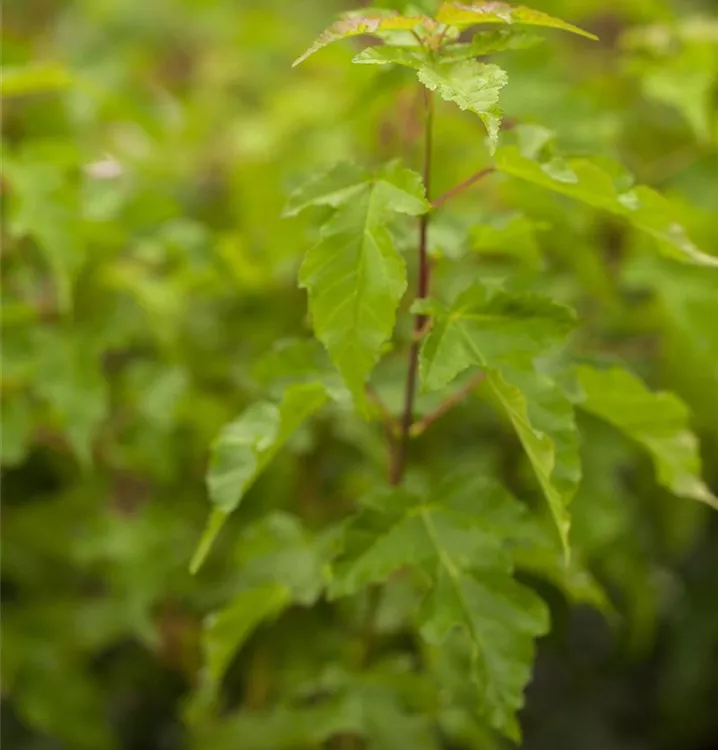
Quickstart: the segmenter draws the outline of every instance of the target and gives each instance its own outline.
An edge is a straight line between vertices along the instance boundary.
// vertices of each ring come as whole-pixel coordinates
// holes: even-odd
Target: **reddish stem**
[[[449,200],[459,194],[463,192],[474,184],[495,171],[495,167],[487,167],[477,172],[442,195],[432,203],[432,208],[437,209]]]
[[[405,399],[399,441],[391,463],[389,480],[391,485],[398,485],[403,477],[407,460],[416,391],[421,334],[426,324],[426,316],[416,315],[414,322],[414,332],[410,350],[405,393]],[[422,299],[428,296],[430,284],[431,265],[428,253],[428,231],[430,215],[428,212],[420,217],[418,253],[419,257],[419,269],[416,299]],[[430,200],[433,134],[433,100],[430,92],[425,89],[425,124],[423,178],[428,201]]]
[[[485,380],[485,372],[478,373],[460,389],[455,393],[446,398],[436,409],[414,423],[410,430],[410,437],[416,437],[422,434],[427,428],[451,409],[462,401]]]

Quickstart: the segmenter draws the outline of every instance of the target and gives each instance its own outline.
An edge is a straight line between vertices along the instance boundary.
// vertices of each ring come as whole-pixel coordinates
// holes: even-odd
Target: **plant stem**
[[[409,361],[407,373],[404,408],[398,445],[394,455],[390,469],[390,484],[394,486],[399,484],[402,480],[406,466],[416,391],[421,334],[425,327],[426,317],[418,314],[414,321],[414,333],[409,353]],[[430,214],[428,212],[420,217],[418,251],[419,267],[416,299],[422,299],[428,296],[430,283],[431,267],[428,251],[428,233]],[[433,129],[433,100],[431,92],[424,89],[425,108],[423,177],[427,198],[430,202],[432,163]]]
[[[428,427],[445,414],[452,408],[457,405],[482,383],[486,377],[485,373],[479,372],[472,378],[460,389],[448,397],[433,411],[414,423],[410,430],[410,437],[417,437],[422,434]]]
[[[491,174],[495,171],[495,167],[487,167],[477,172],[442,195],[432,203],[432,208],[435,209],[441,206],[449,200],[467,189],[487,175]]]

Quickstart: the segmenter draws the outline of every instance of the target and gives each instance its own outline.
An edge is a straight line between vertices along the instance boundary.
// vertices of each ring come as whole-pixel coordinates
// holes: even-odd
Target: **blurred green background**
[[[350,65],[352,41],[325,49],[296,71],[290,63],[346,4],[329,0],[8,0],[3,8],[2,321],[2,744],[8,750],[236,750],[324,747],[300,734],[267,730],[261,719],[301,669],[319,669],[342,644],[334,612],[320,604],[258,634],[239,657],[225,684],[227,713],[211,740],[199,738],[184,717],[200,671],[198,639],[202,619],[242,584],[237,541],[245,523],[270,508],[297,513],[310,526],[342,513],[380,441],[368,428],[328,420],[293,442],[256,486],[205,569],[193,578],[187,566],[208,512],[203,482],[209,444],[221,427],[267,387],[262,364],[277,341],[310,335],[304,296],[296,287],[296,268],[315,230],[309,221],[279,219],[290,190],[318,167],[346,157],[369,164],[396,156],[417,167],[419,133],[416,90],[402,75]],[[570,604],[546,585],[555,629],[543,642],[523,718],[526,749],[705,750],[718,747],[718,515],[658,490],[648,460],[609,429],[585,419],[585,481],[574,506],[575,540],[615,605],[613,616]],[[534,6],[599,33],[599,45],[553,33],[547,44],[500,59],[511,75],[502,100],[508,119],[551,127],[565,150],[618,158],[641,180],[672,196],[701,248],[718,255],[718,12],[714,1],[626,0],[536,0]],[[505,180],[466,195],[460,219],[448,212],[435,229],[437,243],[461,259],[466,228],[517,207],[525,217],[485,264],[532,274],[541,288],[577,306],[593,348],[626,361],[653,386],[674,390],[693,407],[709,485],[718,489],[718,283],[711,271],[655,260],[638,238],[602,215]],[[441,106],[436,149],[436,194],[477,170],[487,159],[479,122]],[[436,435],[447,460],[468,447],[460,416]],[[376,747],[414,747],[409,734],[402,738]],[[496,425],[468,441],[491,442]],[[495,747],[489,739],[465,747]]]

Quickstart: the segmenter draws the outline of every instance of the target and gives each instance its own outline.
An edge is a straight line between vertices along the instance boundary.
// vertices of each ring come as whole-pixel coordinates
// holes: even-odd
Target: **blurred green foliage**
[[[361,669],[363,597],[329,603],[319,596],[334,535],[359,494],[385,480],[384,446],[378,424],[350,421],[339,405],[293,435],[256,482],[196,577],[188,569],[207,514],[205,478],[211,441],[239,412],[302,374],[327,370],[323,351],[311,343],[304,293],[296,289],[297,265],[317,234],[312,218],[279,218],[289,193],[318,167],[346,158],[371,166],[397,156],[415,168],[420,160],[419,98],[413,78],[397,70],[351,64],[347,43],[326,48],[294,72],[290,64],[336,13],[347,8],[337,0],[293,4],[284,0],[6,0],[2,34],[2,742],[18,750],[91,750],[349,748],[350,734],[361,733],[372,748],[486,748],[502,746],[486,727],[443,699],[414,664],[420,649],[403,627],[417,597],[402,578],[390,584],[378,616],[374,664]],[[547,573],[532,581],[551,607],[553,632],[543,640],[523,719],[524,748],[706,750],[718,743],[718,595],[718,522],[708,507],[675,498],[658,485],[650,460],[618,432],[590,416],[581,417],[583,481],[571,508],[576,556],[607,593],[605,602],[581,570],[571,585]],[[702,445],[705,482],[718,489],[718,279],[716,270],[678,264],[653,252],[650,240],[612,217],[504,176],[466,191],[433,225],[430,246],[443,259],[435,273],[448,288],[474,276],[485,281],[512,273],[519,289],[540,290],[579,309],[582,347],[626,364],[652,387],[674,391],[688,404]],[[501,98],[508,120],[553,129],[563,152],[619,159],[644,183],[664,191],[700,249],[718,256],[718,19],[713,2],[546,0],[540,8],[597,33],[598,45],[552,33],[548,42],[501,56],[510,80]],[[458,462],[502,476],[513,491],[531,501],[536,493],[520,446],[485,404],[472,401],[443,419],[415,445],[415,484],[428,457],[440,475]],[[487,162],[484,134],[478,120],[442,104],[437,110],[435,187],[439,195]],[[398,411],[404,363],[389,355],[378,371],[384,401]],[[448,685],[460,666],[450,648],[421,654]],[[324,380],[341,405],[343,387],[330,372]],[[241,606],[205,620],[239,594]],[[230,643],[252,633],[237,657]],[[430,395],[420,397],[420,412],[436,406]]]

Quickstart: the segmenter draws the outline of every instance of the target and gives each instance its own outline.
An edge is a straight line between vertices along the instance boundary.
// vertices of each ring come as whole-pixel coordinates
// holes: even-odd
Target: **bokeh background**
[[[417,92],[400,75],[350,65],[355,40],[328,48],[294,71],[290,63],[346,4],[335,0],[8,0],[3,7],[2,312],[2,745],[8,750],[238,750],[324,747],[295,733],[270,732],[261,722],[299,656],[313,658],[335,616],[321,606],[297,615],[279,636],[262,632],[243,650],[225,684],[227,719],[210,742],[198,739],[184,718],[200,670],[198,640],[202,620],[239,586],[236,545],[244,521],[270,507],[298,513],[311,525],[350,501],[352,483],[377,442],[363,431],[330,421],[292,444],[255,488],[202,574],[192,578],[187,566],[208,511],[203,481],[209,445],[220,427],[263,392],[262,360],[277,340],[309,334],[304,295],[296,287],[296,269],[314,231],[309,220],[280,220],[288,192],[319,166],[347,157],[370,164],[396,155],[417,166],[420,130]],[[585,484],[574,504],[576,540],[613,603],[613,613],[570,605],[558,590],[545,586],[555,628],[543,641],[524,713],[525,748],[532,750],[708,750],[718,747],[718,514],[658,489],[648,460],[611,430],[585,420]],[[549,44],[501,58],[511,77],[502,99],[509,121],[539,123],[555,131],[563,149],[618,159],[640,179],[673,197],[699,246],[718,255],[718,10],[713,0],[536,0],[534,6],[599,33],[600,44],[551,33]],[[525,186],[504,181],[466,195],[461,222],[447,213],[438,240],[462,259],[467,227],[490,223],[493,212],[517,205],[525,219],[473,248],[490,264],[508,263],[538,276],[543,289],[578,306],[593,347],[621,358],[653,386],[674,390],[691,405],[702,444],[707,483],[718,489],[718,284],[711,272],[657,260],[623,225]],[[447,107],[438,112],[436,192],[475,172],[487,159],[479,122]],[[491,439],[492,431],[468,437],[458,418],[437,434],[448,456]],[[283,651],[266,650],[276,636]]]

